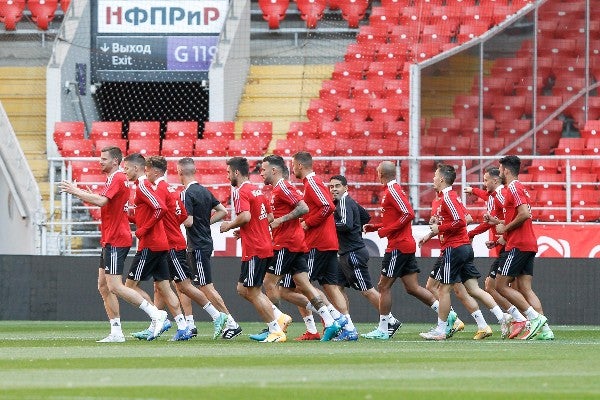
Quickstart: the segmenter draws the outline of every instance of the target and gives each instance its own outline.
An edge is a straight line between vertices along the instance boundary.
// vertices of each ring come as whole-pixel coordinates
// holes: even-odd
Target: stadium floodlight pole
[[[420,172],[418,156],[420,154],[420,133],[421,83],[421,69],[417,63],[410,65],[410,78],[409,82],[410,86],[409,95],[409,158],[408,162],[409,174],[409,194],[415,213],[415,218],[417,221],[420,217],[420,207],[419,192]]]

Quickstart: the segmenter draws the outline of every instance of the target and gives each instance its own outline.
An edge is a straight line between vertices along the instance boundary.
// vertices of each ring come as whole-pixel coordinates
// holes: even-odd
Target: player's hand
[[[506,239],[501,235],[497,235],[498,238],[496,242],[498,244],[504,246],[506,245]]]
[[[439,220],[437,216],[435,215],[434,215],[430,217],[429,224],[431,225],[440,223],[439,222]]]
[[[224,233],[230,230],[229,225],[231,224],[227,221],[224,221],[220,226],[220,233]]]
[[[240,239],[241,238],[240,231],[241,230],[237,229],[233,231],[233,235],[236,239]]]
[[[374,224],[367,224],[363,225],[363,232],[367,233],[369,232],[373,232],[377,230]]]
[[[430,235],[426,235],[420,239],[418,243],[418,247],[421,248],[425,243],[431,239],[431,237]]]
[[[301,224],[302,229],[306,231],[306,230],[310,229],[309,228],[305,221],[301,221],[300,226]]]
[[[506,227],[507,226],[502,223],[500,223],[496,225],[496,232],[501,235],[507,232]]]
[[[473,188],[469,186],[465,187],[464,186],[463,192],[469,194],[471,194],[473,190]]]
[[[466,215],[465,213],[465,221],[467,225],[471,224],[473,221],[473,216],[472,218],[471,214],[467,213]]]
[[[439,225],[437,224],[431,224],[430,226],[431,232],[433,235],[437,235],[439,232]]]
[[[497,225],[502,223],[503,221],[494,216],[492,216],[488,213],[486,213],[483,217],[484,221],[489,224],[492,225]]]
[[[488,240],[488,241],[485,242],[486,247],[489,249],[493,249],[497,244],[497,242]]]
[[[277,218],[270,223],[270,227],[273,229],[275,229],[282,225],[281,219]]]
[[[61,192],[63,192],[73,194],[73,193],[77,188],[76,182],[61,181],[58,185]]]

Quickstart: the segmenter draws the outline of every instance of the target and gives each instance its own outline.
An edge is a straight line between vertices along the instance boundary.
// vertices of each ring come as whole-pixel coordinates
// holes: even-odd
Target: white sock
[[[142,310],[151,318],[154,319],[158,317],[159,310],[152,304],[150,304],[147,300],[143,300],[139,307]]]
[[[478,329],[484,329],[487,325],[487,323],[481,312],[481,310],[477,310],[471,314],[473,317],[478,327]]]
[[[231,314],[228,314],[228,318],[226,324],[226,328],[229,329],[235,329],[239,326]]]
[[[447,321],[445,321],[441,320],[438,316],[438,324],[437,328],[438,332],[443,333],[447,332],[446,331]]]
[[[512,305],[507,311],[512,317],[515,322],[522,322],[526,321],[526,319],[517,308],[516,306]]]
[[[314,312],[312,313],[317,313],[318,311],[312,304],[311,302],[308,302],[305,308],[309,311]]]
[[[331,305],[328,305],[327,307],[332,317],[337,320],[337,319],[341,317],[342,314],[336,309]]]
[[[178,330],[184,330],[187,328],[187,324],[186,320],[183,315],[184,314],[179,314],[174,317],[175,321],[177,324]]]
[[[281,309],[280,311],[277,306],[273,305],[272,306],[274,312],[274,316],[276,320],[277,319],[282,315]]]
[[[122,328],[120,321],[120,318],[112,318],[114,319],[110,319],[111,333],[113,335],[123,335]]]
[[[310,333],[315,334],[318,332],[316,327],[314,319],[312,315],[308,315],[310,316],[303,317],[307,330]]]
[[[185,316],[185,321],[186,319],[187,324],[190,328],[191,329],[196,328],[195,324],[194,317],[193,315],[187,315],[189,316]]]
[[[278,332],[282,331],[282,330],[277,321],[278,320],[271,321],[273,322],[268,323],[269,332],[272,333]]]
[[[380,319],[378,329],[382,332],[387,332],[388,330],[389,316],[384,315],[380,315]]]
[[[437,313],[439,309],[439,301],[437,300],[435,300],[433,304],[430,307],[433,311]]]
[[[390,312],[387,317],[388,317],[388,320],[389,324],[393,324],[399,321],[394,317],[392,313]]]
[[[345,316],[348,322],[347,323],[344,328],[349,331],[353,331],[356,329],[354,325],[353,326],[352,318],[351,320],[350,314],[345,314]]]
[[[539,313],[538,312],[534,310],[532,306],[531,306],[526,310],[525,310],[524,314],[530,321],[538,317],[539,315]]]
[[[499,324],[500,323],[503,321],[504,314],[501,309],[497,304],[496,306],[489,310],[492,312],[497,319]]]
[[[212,302],[208,302],[204,307],[203,305],[203,310],[205,310],[210,316],[213,321],[217,319],[219,317],[220,313],[211,303]]]
[[[334,322],[334,320],[330,312],[326,306],[322,306],[318,311],[317,309],[318,314],[320,315],[323,320],[326,327],[327,327],[331,326]]]

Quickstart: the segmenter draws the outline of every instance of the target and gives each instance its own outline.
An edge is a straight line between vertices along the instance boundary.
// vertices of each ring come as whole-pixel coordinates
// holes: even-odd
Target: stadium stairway
[[[23,66],[16,67],[6,66],[0,68],[0,97],[29,165],[40,188],[44,200],[48,199],[49,192],[48,185],[48,164],[46,154],[45,123],[46,97],[46,68],[42,66],[29,67]]]
[[[278,139],[285,138],[291,121],[307,121],[306,112],[310,99],[318,97],[322,81],[329,78],[333,70],[333,65],[311,64],[304,65],[253,65],[250,70],[243,97],[238,110],[236,131],[240,133],[243,122],[266,120],[273,122],[273,138],[272,145]]]

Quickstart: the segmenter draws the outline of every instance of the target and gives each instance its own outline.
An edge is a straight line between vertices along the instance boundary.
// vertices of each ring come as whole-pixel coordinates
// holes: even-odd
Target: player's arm
[[[101,207],[107,204],[109,199],[106,197],[92,192],[89,188],[86,190],[81,189],[74,183],[66,181],[59,182],[59,187],[62,192],[68,193],[73,195],[77,197],[83,201],[90,204]]]
[[[487,231],[491,228],[491,225],[485,222],[481,223],[476,227],[468,232],[469,239],[471,239],[471,240],[476,236]]]
[[[459,203],[451,199],[445,199],[442,204],[444,208],[446,208],[448,215],[452,215],[452,219],[447,219],[449,220],[444,219],[441,224],[433,226],[433,232],[437,234],[451,234],[461,229],[466,227],[465,210],[463,206]]]
[[[136,219],[137,228],[135,234],[139,238],[145,235],[149,229],[153,227],[156,223],[164,217],[166,209],[166,206],[163,200],[160,196],[156,196],[156,192],[149,187],[145,182],[140,182],[136,195],[136,199],[138,198],[151,207],[154,211],[152,217],[144,221],[140,221]]]
[[[358,207],[359,215],[361,226],[362,227],[367,224],[371,219],[371,217],[367,210],[363,207],[360,204],[356,203],[357,207]]]
[[[524,203],[517,207],[517,213],[514,218],[511,222],[505,225],[501,223],[496,226],[496,230],[498,234],[503,234],[507,232],[511,231],[517,228],[523,224],[527,220],[531,217],[530,209],[528,204]]]
[[[398,194],[394,195],[391,195],[392,201],[390,202],[393,208],[395,208],[401,216],[395,221],[387,226],[384,227],[379,230],[378,233],[380,237],[388,237],[394,233],[403,229],[406,225],[411,224],[414,218],[414,213],[407,205],[402,197]]]
[[[251,215],[250,211],[243,211],[238,213],[235,219],[231,221],[226,221],[221,224],[220,229],[221,233],[244,226],[251,220]]]
[[[210,224],[216,223],[216,222],[220,221],[227,216],[228,213],[226,208],[220,203],[219,203],[215,206],[214,206],[212,210],[214,211],[211,216],[210,219]]]
[[[305,197],[310,197],[313,203],[316,204],[318,209],[317,212],[312,212],[305,217],[303,223],[309,228],[318,226],[325,222],[325,220],[335,211],[335,206],[327,200],[327,196],[323,193],[319,187],[315,189],[306,191]]]
[[[350,202],[346,201],[346,198],[342,198],[338,203],[334,213],[335,224],[337,232],[349,232],[354,224],[354,222],[357,216],[356,214],[357,210],[350,206]]]
[[[293,210],[286,214],[282,216],[272,220],[270,226],[274,229],[278,227],[285,222],[295,219],[297,219],[304,215],[308,213],[309,210],[307,205],[304,200],[299,200],[296,204]]]

